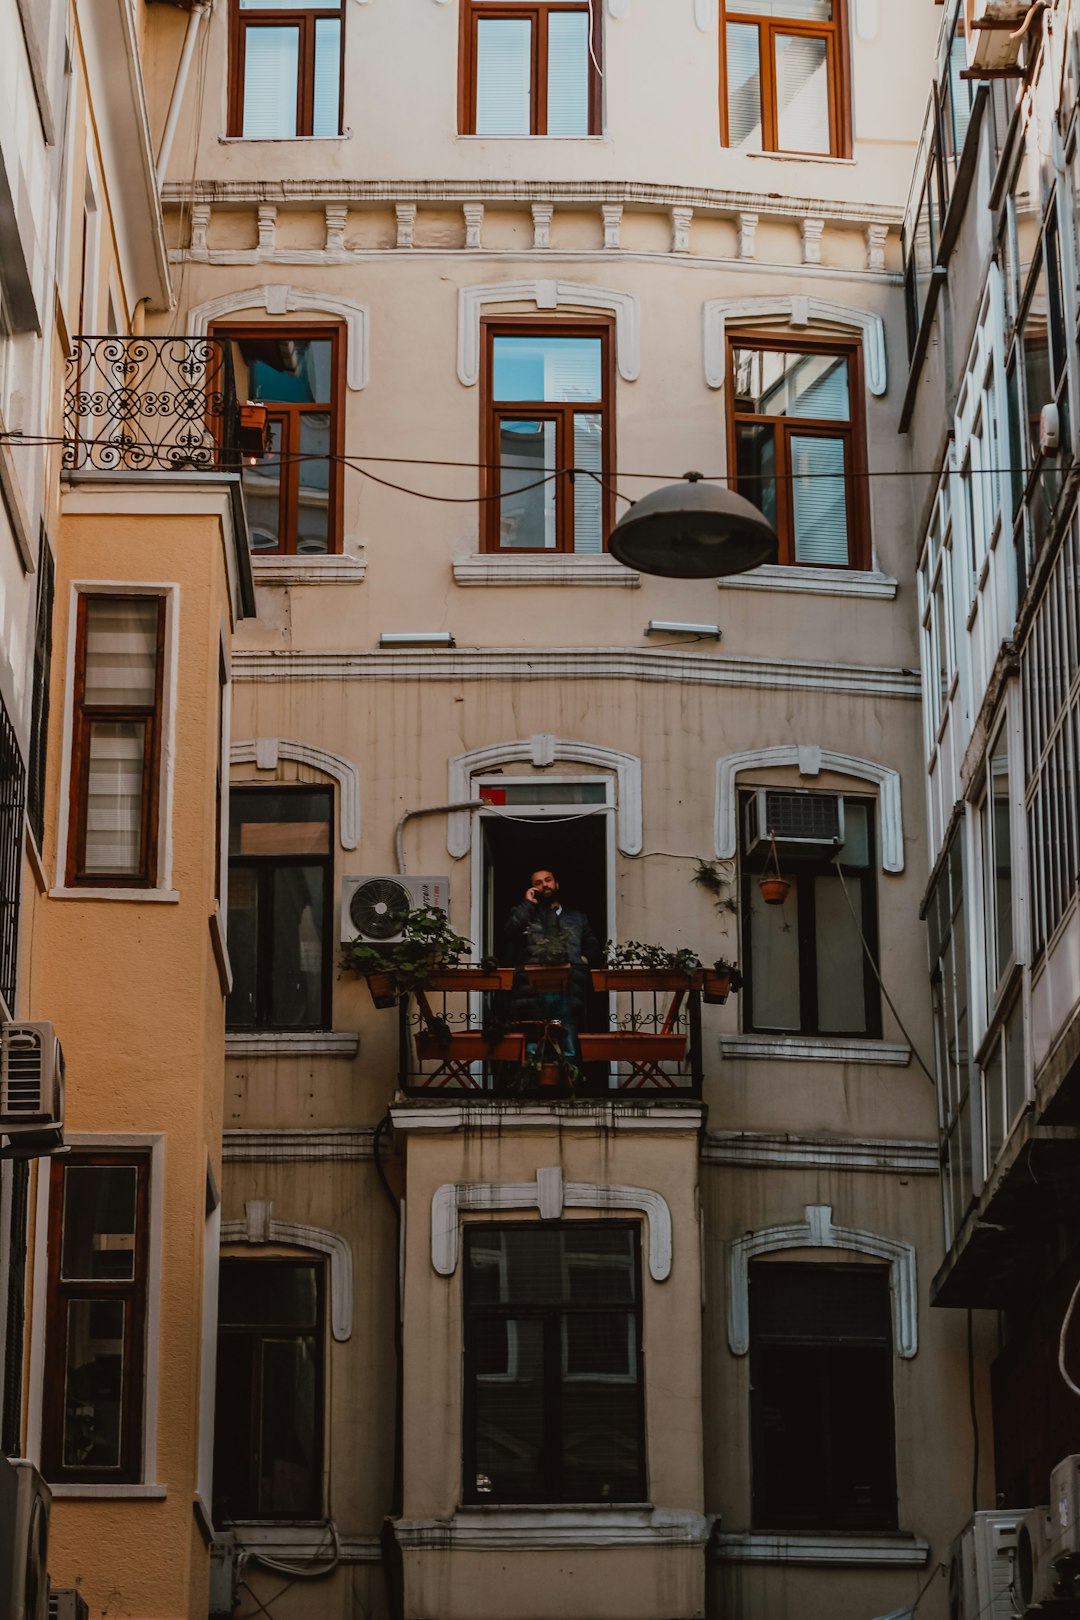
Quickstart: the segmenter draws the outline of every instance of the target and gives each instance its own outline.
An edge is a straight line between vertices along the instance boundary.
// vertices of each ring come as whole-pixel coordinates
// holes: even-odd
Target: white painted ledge
[[[487,1550],[604,1549],[636,1546],[702,1548],[707,1544],[712,1521],[708,1517],[689,1511],[634,1507],[583,1506],[579,1507],[539,1507],[524,1509],[460,1507],[450,1519],[400,1519],[393,1524],[398,1545],[407,1550]]]
[[[702,1104],[647,1105],[624,1102],[564,1102],[546,1105],[513,1103],[486,1097],[482,1100],[447,1103],[396,1103],[391,1110],[395,1130],[414,1133],[447,1133],[467,1127],[474,1134],[488,1133],[500,1136],[508,1129],[518,1131],[586,1130],[594,1132],[673,1131],[698,1132],[703,1120]]]
[[[167,1499],[168,1486],[160,1484],[101,1484],[89,1483],[55,1484],[51,1483],[49,1487],[53,1499],[148,1500],[160,1501]]]
[[[362,553],[354,555],[331,554],[315,556],[284,555],[264,556],[252,553],[252,568],[254,583],[258,586],[268,587],[337,585],[362,583],[366,577],[367,567],[366,555]]]
[[[335,1549],[328,1527],[322,1521],[298,1521],[293,1522],[235,1521],[232,1525],[239,1544],[245,1548],[259,1548],[282,1555],[289,1559],[321,1563],[324,1556],[329,1563]],[[376,1563],[381,1561],[381,1544],[378,1537],[350,1536],[338,1532],[338,1543],[341,1563]]]
[[[49,897],[53,899],[74,900],[103,900],[142,903],[155,903],[174,904],[180,901],[180,892],[175,890],[98,887],[60,887],[49,889]]]
[[[701,1157],[703,1163],[744,1168],[801,1167],[907,1175],[939,1173],[939,1149],[936,1141],[877,1139],[847,1139],[824,1136],[818,1137],[782,1133],[718,1131],[709,1133],[702,1146]]]
[[[573,556],[567,554],[516,556],[478,553],[454,560],[453,575],[455,584],[465,587],[565,586],[633,589],[640,587],[641,577],[638,572],[626,568],[609,555]]]
[[[838,1535],[806,1535],[748,1532],[717,1535],[713,1542],[713,1557],[719,1562],[779,1562],[850,1567],[925,1567],[930,1553],[930,1544],[918,1536],[898,1534]]]
[[[765,564],[743,575],[731,575],[716,582],[719,589],[763,590],[845,597],[894,600],[899,586],[896,578],[877,571],[834,569]]]
[[[911,1061],[911,1049],[907,1044],[853,1038],[829,1037],[780,1036],[768,1034],[746,1033],[720,1037],[720,1049],[723,1057],[756,1060],[810,1061],[905,1066]]]
[[[287,1031],[259,1033],[239,1032],[227,1033],[225,1039],[226,1058],[249,1057],[295,1057],[324,1056],[354,1058],[359,1050],[359,1036],[354,1032]]]
[[[226,1129],[223,1133],[223,1160],[227,1163],[297,1163],[370,1161],[373,1157],[373,1127],[356,1129],[336,1128],[280,1130],[268,1129]]]

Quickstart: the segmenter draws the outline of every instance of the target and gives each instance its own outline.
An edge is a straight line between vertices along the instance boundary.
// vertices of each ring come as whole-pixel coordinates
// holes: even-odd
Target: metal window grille
[[[14,729],[5,705],[0,699],[0,994],[10,1013],[14,1011],[17,959],[22,840],[26,780],[25,769]]]

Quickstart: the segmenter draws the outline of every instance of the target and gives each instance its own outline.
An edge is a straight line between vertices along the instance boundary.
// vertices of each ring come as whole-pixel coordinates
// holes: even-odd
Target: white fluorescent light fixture
[[[719,625],[711,624],[650,620],[645,628],[644,634],[661,633],[677,633],[719,639],[722,633]]]
[[[452,648],[457,646],[451,631],[401,631],[380,633],[378,644],[379,648],[421,646],[428,645]]]

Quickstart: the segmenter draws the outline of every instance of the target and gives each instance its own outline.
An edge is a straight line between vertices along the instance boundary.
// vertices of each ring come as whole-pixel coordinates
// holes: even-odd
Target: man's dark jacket
[[[579,1020],[583,1017],[588,986],[588,969],[581,958],[593,965],[599,964],[603,950],[595,936],[585,914],[565,908],[545,907],[524,899],[509,913],[504,932],[506,965],[516,967],[511,1003],[511,1013],[514,1020],[542,1020],[545,1015],[540,1002],[521,970],[522,963],[539,961],[539,945],[545,937],[562,930],[570,937],[567,956],[571,964],[569,991],[575,1017]]]

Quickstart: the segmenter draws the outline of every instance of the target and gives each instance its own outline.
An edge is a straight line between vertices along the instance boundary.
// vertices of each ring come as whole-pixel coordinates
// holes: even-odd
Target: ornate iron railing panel
[[[63,464],[66,470],[235,471],[240,467],[237,443],[238,413],[229,346],[213,338],[182,336],[76,336],[67,364],[65,396],[65,443]]]

